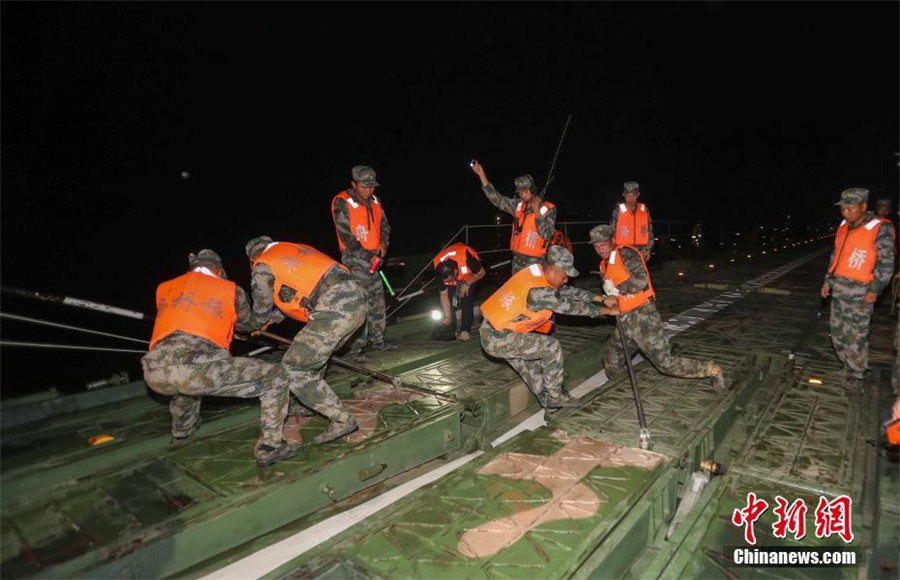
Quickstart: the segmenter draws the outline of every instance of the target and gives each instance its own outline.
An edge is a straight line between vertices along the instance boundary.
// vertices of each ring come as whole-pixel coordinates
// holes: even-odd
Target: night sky
[[[246,240],[260,234],[311,244],[338,256],[329,209],[332,196],[348,185],[352,165],[369,164],[378,172],[379,192],[393,227],[392,255],[435,250],[464,223],[490,223],[498,213],[484,198],[466,162],[477,156],[500,191],[511,195],[513,177],[530,172],[543,185],[566,115],[573,115],[548,198],[559,206],[560,219],[607,219],[625,180],[638,180],[655,219],[726,220],[738,225],[776,222],[787,213],[799,224],[838,220],[833,204],[846,186],[868,186],[876,197],[898,197],[898,2],[858,3],[362,3],[39,3],[2,2],[2,283],[92,299],[152,312],[156,284],[185,270],[187,253],[207,246],[222,253],[232,278],[247,285]]]

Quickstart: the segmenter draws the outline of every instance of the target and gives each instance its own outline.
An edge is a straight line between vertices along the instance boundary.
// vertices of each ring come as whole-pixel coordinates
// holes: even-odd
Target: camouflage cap
[[[260,236],[249,240],[245,246],[245,249],[247,256],[252,258],[255,254],[263,250],[266,245],[273,243],[273,239],[268,236]]]
[[[196,254],[190,253],[188,257],[189,267],[193,268],[200,263],[216,263],[222,266],[222,259],[216,252],[210,249],[203,249]]]
[[[518,192],[525,190],[530,190],[534,193],[534,181],[531,175],[528,174],[518,177],[514,180],[515,191]]]
[[[891,208],[891,200],[887,198],[881,198],[876,201],[876,208],[883,207],[885,207],[889,209]]]
[[[612,240],[613,236],[613,230],[611,226],[606,224],[602,224],[596,226],[590,230],[590,244]]]
[[[366,187],[376,187],[381,185],[376,180],[376,173],[371,167],[359,165],[360,166],[354,166],[351,171],[352,180]]]
[[[640,188],[639,183],[635,181],[628,181],[623,184],[623,193],[640,193]]]
[[[833,205],[854,205],[868,202],[869,189],[855,187],[846,189],[841,192],[841,199]]]
[[[568,276],[577,277],[579,273],[574,267],[574,257],[564,246],[555,245],[550,247],[547,251],[545,258],[547,262],[564,270]]]

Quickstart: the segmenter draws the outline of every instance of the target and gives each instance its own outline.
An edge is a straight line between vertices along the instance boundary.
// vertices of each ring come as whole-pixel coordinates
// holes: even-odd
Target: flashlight
[[[438,321],[442,320],[443,316],[442,312],[439,310],[432,310],[431,313],[431,317],[434,321]]]

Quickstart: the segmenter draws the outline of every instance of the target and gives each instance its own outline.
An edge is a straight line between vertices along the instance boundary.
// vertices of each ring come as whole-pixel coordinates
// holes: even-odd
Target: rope
[[[0,312],[0,318],[4,318],[61,328],[83,332],[93,334],[121,339],[149,345],[149,341],[129,337],[125,336],[77,327],[28,317]]]
[[[70,345],[65,345],[38,343],[34,343],[14,341],[4,341],[0,340],[0,346],[12,346],[37,348],[58,349],[83,350],[90,351],[127,352],[145,354],[147,351],[142,350],[122,349],[99,347],[90,347]]]

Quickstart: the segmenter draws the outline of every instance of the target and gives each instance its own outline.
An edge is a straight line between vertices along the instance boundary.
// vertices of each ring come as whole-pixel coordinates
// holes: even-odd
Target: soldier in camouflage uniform
[[[546,312],[546,317],[539,320],[549,326],[549,311],[565,314],[593,317],[617,314],[616,310],[603,305],[601,297],[591,292],[566,285],[569,276],[577,276],[572,255],[563,246],[551,246],[542,262],[531,266],[515,275],[480,307],[485,317],[480,329],[481,344],[487,355],[507,360],[538,399],[541,405],[550,411],[565,407],[579,406],[576,400],[563,389],[564,375],[564,360],[559,341],[543,328],[538,332],[524,328],[513,330],[496,328],[491,321],[492,315],[489,304],[494,297],[500,297],[499,307],[509,309],[509,301],[503,302],[504,293],[513,291],[510,286],[528,276],[533,268],[536,276],[544,275],[549,285],[539,285],[528,290],[526,297],[527,311],[509,321],[514,324],[530,313],[538,314],[542,311]]]
[[[172,418],[172,445],[177,446],[185,444],[200,426],[201,395],[260,399],[262,436],[255,450],[258,465],[263,466],[292,457],[301,451],[302,446],[285,444],[282,439],[282,429],[288,406],[288,391],[292,380],[283,366],[252,358],[232,357],[227,350],[208,339],[181,331],[174,331],[158,339],[142,359],[145,382],[156,392],[170,397],[170,410]],[[178,304],[168,301],[158,291],[158,326],[166,310],[178,309],[181,316],[208,314],[221,319],[223,305],[209,306],[195,303],[192,292],[178,297]],[[220,257],[212,250],[202,250],[196,255],[190,253],[189,262],[191,272],[226,280]],[[237,329],[250,332],[256,326],[247,296],[242,288],[234,286],[234,307]],[[159,338],[155,325],[154,338]]]
[[[838,359],[844,364],[844,384],[848,390],[854,391],[862,388],[868,364],[868,336],[873,307],[879,295],[890,282],[893,271],[893,243],[891,229],[867,210],[868,190],[863,188],[848,188],[841,193],[841,200],[835,204],[840,206],[844,220],[838,228],[829,267],[820,293],[823,298],[832,297],[830,321],[832,340]]]
[[[556,207],[540,199],[538,190],[532,177],[528,175],[517,177],[514,181],[515,189],[518,199],[501,195],[489,181],[483,168],[479,162],[473,160],[471,167],[479,178],[482,186],[482,190],[490,202],[500,210],[513,216],[514,223],[512,227],[521,229],[520,221],[524,223],[533,214],[536,233],[543,242],[542,248],[546,249],[554,235],[557,212]],[[526,267],[540,262],[544,252],[542,251],[539,256],[530,256],[516,251],[516,248],[511,248],[513,252],[512,263],[512,275]],[[516,212],[520,204],[524,204],[524,212]]]
[[[317,282],[308,296],[302,300],[308,321],[296,335],[281,362],[288,370],[293,380],[290,390],[302,404],[328,418],[331,422],[323,433],[313,439],[313,444],[326,443],[355,431],[359,426],[324,379],[328,361],[334,352],[346,343],[353,333],[366,321],[366,301],[362,290],[352,274],[335,261]],[[286,316],[274,305],[276,276],[266,263],[258,262],[252,267],[251,280],[254,317],[266,327],[271,324],[281,322]],[[250,240],[246,246],[246,252],[251,262],[255,262],[270,248],[277,245],[268,235]],[[290,415],[308,415],[300,407],[291,405]],[[281,294],[294,289],[285,284],[280,289]],[[305,264],[301,255],[297,269],[302,270]]]
[[[623,184],[623,192],[624,204],[616,204],[613,209],[610,220],[610,226],[615,236],[619,223],[620,216],[627,215],[633,219],[638,209],[638,200],[640,196],[640,186],[638,182],[634,181],[628,181]],[[643,208],[646,213],[647,225],[647,233],[648,239],[646,244],[628,243],[641,251],[645,261],[650,259],[651,254],[654,243],[654,238],[651,218],[645,204],[643,204]],[[632,230],[628,235],[632,241],[640,233]],[[624,205],[627,211],[624,215],[621,208]]]
[[[366,166],[354,166],[351,171],[351,187],[335,196],[332,202],[332,213],[341,251],[341,261],[352,273],[365,295],[368,307],[366,322],[350,346],[350,356],[358,362],[365,362],[364,350],[368,348],[377,351],[393,350],[397,346],[386,343],[384,339],[386,322],[384,290],[380,276],[377,272],[369,274],[374,258],[383,259],[389,246],[391,229],[379,199],[374,194],[375,188],[379,186],[374,169]],[[353,213],[360,208],[365,208],[366,225],[353,224]],[[369,244],[370,240],[376,240],[376,244]],[[373,245],[368,250],[364,245]]]
[[[617,327],[606,345],[604,355],[604,368],[610,379],[627,370],[620,332],[625,332],[629,351],[632,355],[635,347],[642,352],[658,371],[666,375],[684,378],[710,378],[714,387],[718,389],[726,389],[723,369],[712,360],[702,361],[687,357],[674,356],[664,330],[662,321],[655,304],[655,299],[651,297],[643,304],[619,315]],[[616,285],[608,277],[604,282],[604,290],[610,296],[617,296],[620,301],[620,310],[626,310],[622,305],[622,297],[637,295],[652,289],[649,273],[638,250],[630,246],[616,247],[613,239],[614,231],[609,225],[598,225],[590,231],[590,241],[606,265],[614,251],[628,273],[628,278]]]

